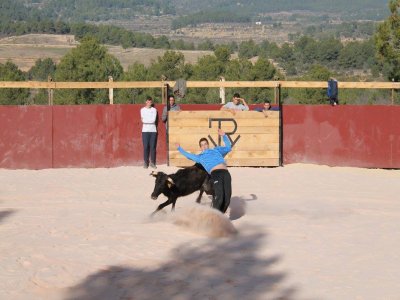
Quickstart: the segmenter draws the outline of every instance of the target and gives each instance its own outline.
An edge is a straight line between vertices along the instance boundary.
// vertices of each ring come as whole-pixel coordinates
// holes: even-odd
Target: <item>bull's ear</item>
[[[152,176],[156,177],[158,173],[157,171],[152,171],[150,174],[150,176]]]
[[[171,186],[174,185],[174,180],[173,182],[172,178],[168,177],[167,180],[167,184],[169,188],[173,187]]]

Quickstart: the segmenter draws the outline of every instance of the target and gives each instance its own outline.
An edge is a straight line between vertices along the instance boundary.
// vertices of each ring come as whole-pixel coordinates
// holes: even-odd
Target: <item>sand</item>
[[[139,167],[126,167],[103,169],[0,170],[0,299],[249,299],[400,299],[400,170],[344,168],[299,164],[276,168],[230,168],[233,180],[233,195],[230,209],[223,215],[209,207],[210,199],[204,195],[201,204],[194,203],[197,193],[178,199],[175,214],[167,207],[152,219],[150,215],[165,198],[161,196],[157,201],[149,199],[155,182],[149,171]],[[158,169],[170,173],[177,169],[162,164]]]

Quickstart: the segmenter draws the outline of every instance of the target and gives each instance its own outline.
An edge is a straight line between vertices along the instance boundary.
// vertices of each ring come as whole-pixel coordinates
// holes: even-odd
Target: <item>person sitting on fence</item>
[[[338,95],[338,81],[334,78],[330,78],[328,81],[327,95],[329,99],[330,103],[330,105],[334,106],[339,104]]]

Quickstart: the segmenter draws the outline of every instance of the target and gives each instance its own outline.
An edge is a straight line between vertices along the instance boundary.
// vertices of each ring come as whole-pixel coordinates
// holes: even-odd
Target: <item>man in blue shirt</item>
[[[229,206],[232,192],[231,183],[231,177],[224,158],[231,150],[231,143],[229,139],[226,135],[223,130],[219,129],[218,134],[223,137],[225,147],[218,146],[210,150],[208,139],[203,137],[199,141],[199,145],[202,151],[199,155],[193,154],[186,151],[177,144],[178,151],[187,158],[202,165],[211,176],[213,182],[215,194],[213,202],[213,208],[220,210],[224,214]]]

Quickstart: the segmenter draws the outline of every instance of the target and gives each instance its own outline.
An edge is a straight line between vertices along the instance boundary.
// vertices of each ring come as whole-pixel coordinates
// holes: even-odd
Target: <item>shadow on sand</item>
[[[10,216],[16,212],[15,210],[7,210],[5,211],[0,211],[0,223],[5,219]]]
[[[250,198],[237,197],[233,197],[232,196],[229,208],[230,206],[230,211],[229,216],[230,220],[236,220],[240,218],[245,215],[246,211],[246,202],[249,201],[253,201],[258,199],[256,195],[254,194],[250,194]]]
[[[141,269],[123,266],[112,266],[107,269],[91,274],[81,283],[69,289],[66,296],[68,300],[101,299],[133,299],[137,300],[146,299],[229,299],[279,299],[283,300],[298,299],[296,288],[284,285],[285,273],[271,270],[282,259],[278,256],[266,257],[260,257],[256,252],[261,246],[265,247],[265,234],[259,233],[253,228],[247,228],[234,238],[216,239],[209,239],[200,245],[193,246],[186,244],[173,250],[174,260],[165,263],[154,269]]]

